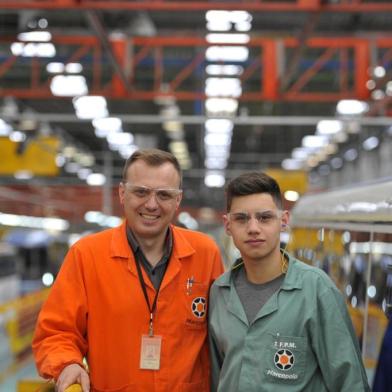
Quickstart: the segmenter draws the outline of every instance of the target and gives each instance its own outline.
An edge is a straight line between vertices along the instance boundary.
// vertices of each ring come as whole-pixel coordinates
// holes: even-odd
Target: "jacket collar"
[[[110,249],[110,256],[112,257],[129,258],[132,253],[127,239],[126,232],[126,220],[121,225],[113,229],[113,232]],[[171,229],[173,234],[173,251],[172,255],[180,259],[187,257],[195,253],[195,249],[193,247],[187,239],[183,234],[180,229],[173,225],[171,225]]]
[[[298,289],[302,289],[303,285],[303,282],[301,270],[298,267],[298,260],[283,250],[281,250],[284,256],[288,258],[289,262],[289,266],[286,275],[282,284],[281,289],[286,290]],[[215,282],[216,285],[222,287],[230,287],[233,282],[232,277],[232,273],[233,269],[238,268],[244,268],[240,265],[243,260],[239,259],[235,261],[231,270],[224,274],[219,278]]]

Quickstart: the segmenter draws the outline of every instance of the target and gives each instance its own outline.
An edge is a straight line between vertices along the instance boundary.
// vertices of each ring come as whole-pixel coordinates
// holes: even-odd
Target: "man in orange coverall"
[[[209,392],[209,358],[207,344],[206,308],[208,301],[208,291],[213,280],[223,272],[219,249],[210,237],[204,234],[177,227],[171,224],[182,199],[180,167],[175,157],[163,150],[138,150],[126,161],[119,189],[120,201],[124,209],[126,220],[121,226],[84,237],[70,248],[48,298],[40,313],[33,341],[33,349],[39,372],[44,378],[55,378],[58,392],[62,392],[73,383],[80,383],[84,391],[137,392]],[[83,365],[83,357],[87,358],[88,370]]]

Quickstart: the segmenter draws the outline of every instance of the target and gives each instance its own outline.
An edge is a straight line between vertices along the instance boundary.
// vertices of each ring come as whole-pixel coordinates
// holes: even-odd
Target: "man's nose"
[[[151,191],[151,193],[148,197],[145,203],[146,206],[150,208],[156,208],[158,204],[156,192],[155,191]]]
[[[247,227],[249,232],[250,231],[259,231],[260,227],[259,228],[259,223],[256,217],[254,216],[250,216],[248,222]]]

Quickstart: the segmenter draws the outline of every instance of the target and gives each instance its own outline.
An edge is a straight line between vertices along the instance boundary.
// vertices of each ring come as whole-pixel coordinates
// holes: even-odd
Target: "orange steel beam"
[[[328,47],[325,51],[322,56],[317,59],[312,67],[308,68],[296,82],[289,90],[292,92],[298,93],[315,74],[319,71],[332,56],[335,52],[337,48]]]
[[[193,60],[178,73],[174,80],[171,81],[170,85],[170,89],[172,90],[176,90],[181,83],[187,78],[198,65],[202,64],[205,58],[204,57],[203,53],[199,53]]]
[[[392,11],[392,4],[389,2],[361,0],[342,0],[337,4],[326,4],[321,0],[298,0],[294,2],[275,0],[268,1],[264,0],[237,0],[236,2],[222,1],[189,1],[157,0],[153,1],[111,0],[7,0],[0,0],[0,9],[42,9],[53,10],[57,9],[98,10],[157,10],[174,12],[183,11],[191,11],[215,9],[237,10],[282,12],[305,11],[342,12],[385,12]]]
[[[319,37],[306,40],[307,53],[317,49],[317,56],[305,57],[308,63],[306,70],[297,79],[297,83],[290,89],[282,88],[278,73],[278,45],[282,46],[284,50],[295,49],[302,43],[295,38],[277,39],[253,37],[248,45],[254,53],[245,70],[242,81],[250,81],[258,69],[260,73],[254,77],[258,91],[244,91],[240,99],[244,101],[267,100],[329,101],[348,97],[366,99],[370,96],[366,86],[370,61],[370,46],[386,50],[392,49],[392,38],[383,37],[370,40],[359,38],[336,37],[332,38]],[[93,80],[90,94],[101,94],[113,99],[127,99],[152,100],[158,95],[173,95],[179,100],[194,100],[205,99],[202,84],[199,91],[187,91],[182,87],[185,80],[190,77],[201,61],[200,54],[208,45],[203,37],[164,37],[117,39],[110,42],[114,53],[121,66],[125,68],[127,64],[132,71],[127,80],[127,86],[113,71],[112,78],[105,86],[100,79],[103,55],[100,51],[100,43],[95,37],[77,36],[53,36],[54,45],[69,45],[74,52],[68,58],[77,58],[91,51]],[[48,85],[50,80],[50,75],[43,83],[38,81],[32,68],[30,80],[34,82],[35,88],[31,84],[25,88],[7,89],[5,81],[11,67],[16,67],[14,59],[6,58],[0,66],[0,81],[2,85],[0,96],[13,95],[20,98],[52,98]],[[318,74],[333,52],[337,52],[336,58],[339,66],[339,81],[337,91],[320,91],[306,91],[306,88]],[[181,47],[195,47],[195,56],[184,62],[183,69],[170,72],[170,68],[165,63],[163,55],[165,49]],[[150,79],[152,85],[151,89],[137,89],[135,85],[137,78],[134,73],[139,69],[145,71],[142,61],[148,55],[152,63]],[[129,46],[136,48],[134,57],[126,50]],[[167,91],[161,91],[161,80],[169,87]],[[0,43],[9,43],[13,41],[9,39],[0,39]],[[351,61],[353,67],[349,70],[346,65]],[[339,58],[344,58],[344,62],[339,62]],[[351,86],[347,81],[352,79]],[[351,71],[351,78],[347,77]],[[39,62],[38,58],[33,62]]]

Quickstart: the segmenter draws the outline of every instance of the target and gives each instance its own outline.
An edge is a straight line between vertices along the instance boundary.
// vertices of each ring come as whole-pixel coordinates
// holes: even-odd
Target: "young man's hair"
[[[241,196],[244,196],[261,193],[265,193],[270,194],[278,208],[282,210],[282,200],[280,188],[275,179],[262,172],[249,172],[240,175],[230,181],[226,187],[226,200],[227,212],[230,211],[233,198]]]
[[[151,166],[157,167],[162,165],[165,163],[171,163],[179,174],[180,182],[180,187],[182,180],[182,173],[181,168],[177,159],[174,155],[166,151],[161,150],[157,149],[141,149],[134,152],[125,162],[122,174],[122,180],[126,182],[127,176],[127,170],[132,164],[138,160],[142,160],[147,164]]]

